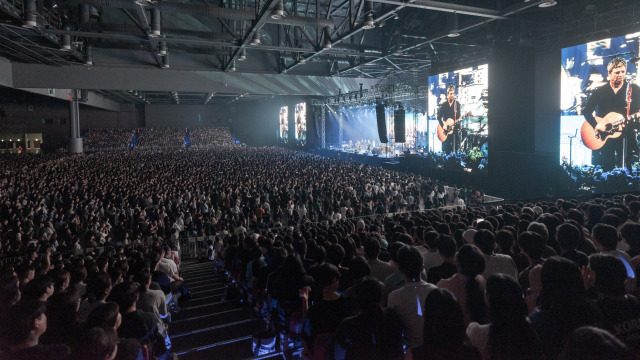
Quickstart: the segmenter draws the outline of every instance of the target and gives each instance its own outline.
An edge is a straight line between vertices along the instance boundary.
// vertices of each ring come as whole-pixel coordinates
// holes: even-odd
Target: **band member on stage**
[[[606,131],[606,122],[598,121],[595,116],[602,118],[611,113],[616,113],[625,117],[630,114],[634,114],[640,110],[640,87],[627,81],[626,76],[627,65],[625,59],[613,58],[607,66],[609,82],[593,91],[590,96],[583,110],[584,117],[589,124],[594,127],[594,131]],[[592,164],[601,166],[605,172],[614,168],[623,166],[623,139],[626,139],[626,153],[625,166],[630,166],[638,160],[638,147],[635,132],[636,126],[628,122],[622,129],[622,135],[616,138],[609,137],[604,145],[598,150],[592,150]]]
[[[439,105],[437,119],[441,127],[444,129],[448,119],[452,119],[455,125],[453,131],[442,144],[442,151],[447,154],[457,151],[459,148],[462,140],[460,134],[460,123],[456,123],[456,120],[460,120],[462,116],[460,103],[455,98],[455,86],[450,84],[447,88],[447,99]]]

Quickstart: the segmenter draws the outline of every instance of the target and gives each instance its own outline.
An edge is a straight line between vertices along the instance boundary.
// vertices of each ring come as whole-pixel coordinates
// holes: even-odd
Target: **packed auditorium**
[[[263,1],[153,0],[0,0],[0,360],[625,360],[640,359],[640,105],[640,2],[633,0],[513,0],[491,1],[455,0],[267,0]]]

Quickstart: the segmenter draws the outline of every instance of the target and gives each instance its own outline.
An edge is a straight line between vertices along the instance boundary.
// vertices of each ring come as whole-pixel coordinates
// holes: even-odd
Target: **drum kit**
[[[460,151],[468,152],[475,148],[481,151],[485,158],[488,154],[488,142],[487,119],[485,116],[471,116],[465,119],[464,119],[461,125],[462,141],[460,144]]]

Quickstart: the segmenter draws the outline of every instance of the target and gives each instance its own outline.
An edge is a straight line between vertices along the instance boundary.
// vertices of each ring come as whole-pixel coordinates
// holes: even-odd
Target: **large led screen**
[[[560,151],[560,162],[569,168],[591,169],[592,172],[607,171],[622,167],[632,168],[638,161],[637,114],[640,109],[640,89],[636,84],[636,65],[640,32],[619,37],[604,39],[562,49]]]
[[[307,117],[306,106],[306,102],[296,104],[295,109],[295,123],[296,129],[295,136],[296,144],[299,146],[305,146],[307,139],[307,122],[306,115]]]
[[[427,139],[429,143],[429,151],[440,152],[447,156],[455,155],[466,170],[484,169],[488,163],[488,66],[487,64],[445,73],[429,76],[428,83]]]
[[[279,119],[279,138],[280,142],[284,143],[288,143],[288,106],[283,106],[280,108]]]

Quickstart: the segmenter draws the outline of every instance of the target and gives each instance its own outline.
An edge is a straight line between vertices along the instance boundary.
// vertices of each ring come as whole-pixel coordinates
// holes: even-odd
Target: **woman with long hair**
[[[531,323],[539,336],[545,352],[544,357],[553,359],[557,358],[561,351],[565,340],[573,330],[581,326],[594,325],[598,322],[597,312],[584,300],[584,282],[579,268],[573,261],[560,257],[551,257],[544,262],[541,272],[542,287],[539,296],[538,301],[540,308],[534,311],[530,316]]]
[[[453,293],[445,289],[434,289],[427,296],[424,302],[423,314],[424,318],[423,344],[421,350],[417,352],[416,360],[479,360],[482,358],[478,350],[465,342],[465,326],[464,314],[460,303],[455,297]]]
[[[489,309],[491,324],[481,325],[474,322],[470,323],[467,329],[467,333],[472,345],[479,349],[484,360],[532,360],[539,359],[541,355],[541,342],[527,319],[528,310],[522,294],[522,290],[518,283],[509,276],[502,274],[492,275],[487,281],[485,298]]]
[[[487,311],[484,299],[485,279],[480,275],[485,269],[485,258],[476,246],[467,244],[461,247],[456,255],[457,274],[448,279],[444,279],[438,282],[437,286],[451,291],[459,302],[462,308],[466,325],[473,321],[482,324],[486,323]]]

